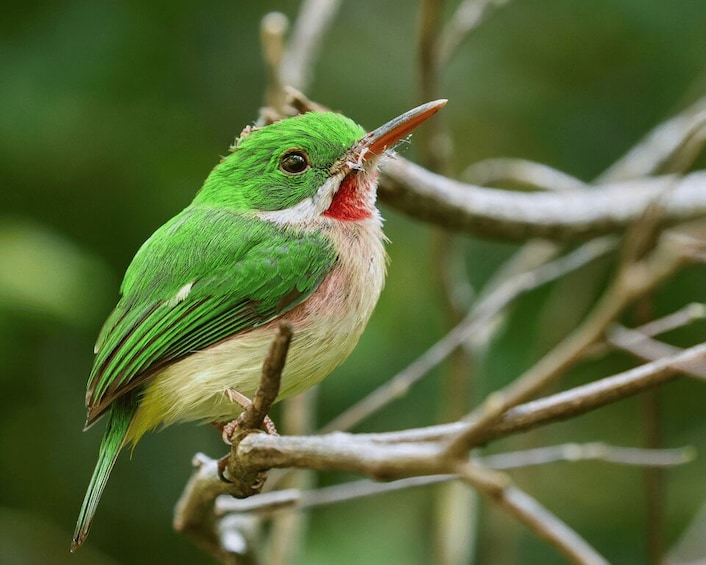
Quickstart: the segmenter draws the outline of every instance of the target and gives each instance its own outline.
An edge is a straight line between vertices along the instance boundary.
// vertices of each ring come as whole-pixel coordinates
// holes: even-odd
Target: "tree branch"
[[[457,467],[462,480],[493,499],[496,504],[507,511],[533,531],[539,537],[544,539],[575,563],[586,565],[607,565],[607,561],[599,554],[577,533],[545,508],[536,500],[515,486],[506,475],[468,462]]]
[[[535,238],[544,238],[556,240],[586,239],[600,235],[623,232],[640,217],[646,206],[660,194],[670,189],[663,202],[662,224],[669,225],[706,216],[706,172],[695,172],[683,177],[666,176],[593,186],[587,191],[521,193],[488,188],[462,183],[430,172],[398,156],[384,161],[378,193],[382,202],[419,220],[477,236],[519,241]]]

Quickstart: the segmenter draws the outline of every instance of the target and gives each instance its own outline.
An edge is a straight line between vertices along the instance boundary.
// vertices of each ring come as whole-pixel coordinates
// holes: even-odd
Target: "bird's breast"
[[[323,218],[323,229],[337,250],[337,261],[314,293],[306,300],[281,317],[255,329],[239,334],[205,350],[196,352],[164,369],[146,385],[127,440],[136,442],[143,434],[161,423],[167,425],[180,421],[193,420],[221,421],[233,418],[240,412],[240,407],[231,403],[224,391],[233,388],[251,398],[259,382],[263,364],[279,321],[284,318],[292,324],[294,332],[282,377],[280,399],[302,391],[321,381],[352,352],[370,317],[384,284],[386,259],[379,216],[360,222],[343,222]]]

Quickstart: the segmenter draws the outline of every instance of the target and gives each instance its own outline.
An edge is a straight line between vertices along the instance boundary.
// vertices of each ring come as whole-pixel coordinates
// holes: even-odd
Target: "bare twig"
[[[527,526],[539,537],[544,539],[575,563],[590,565],[608,564],[609,563],[577,533],[545,508],[536,500],[512,484],[509,478],[504,474],[481,467],[469,461],[457,467],[462,480],[491,498],[501,507]]]
[[[649,133],[640,143],[635,146],[623,157],[608,169],[597,179],[598,183],[621,181],[641,178],[664,171],[666,165],[686,149],[691,159],[696,154],[695,148],[700,150],[704,141],[703,134],[706,123],[706,97],[703,97],[676,116],[660,124]],[[688,165],[688,159],[681,157],[681,166],[676,170],[680,172],[684,171]],[[700,145],[696,146],[692,145],[693,140],[700,140]]]
[[[467,182],[484,186],[499,184],[515,184],[535,190],[558,192],[563,192],[586,189],[587,184],[563,172],[543,164],[523,159],[495,158],[481,161],[473,164],[466,168],[460,177]]]
[[[323,427],[321,432],[350,429],[369,416],[393,400],[404,396],[411,387],[422,378],[476,331],[481,331],[490,320],[520,296],[585,265],[604,255],[615,247],[616,241],[611,238],[602,238],[587,243],[571,253],[507,280],[500,284],[482,300],[477,302],[466,317],[453,329],[411,364],[385,383]]]
[[[630,330],[637,333],[642,337],[653,337],[684,326],[700,319],[706,318],[706,305],[699,303],[692,303],[668,315],[639,326]],[[585,357],[597,357],[604,354],[613,347],[623,348],[624,343],[618,344],[612,344],[606,341],[597,344],[587,349]],[[608,332],[607,337],[611,336]]]
[[[640,334],[650,337],[660,335],[689,324],[697,320],[706,319],[706,304],[702,303],[690,303],[684,307],[668,315],[635,328]]]
[[[706,343],[702,343],[673,356],[648,363],[618,374],[541,399],[523,404],[510,410],[493,426],[477,437],[479,445],[497,437],[526,430],[549,422],[571,418],[614,402],[619,399],[634,395],[672,380],[684,370],[680,367],[691,367],[706,362]]]
[[[606,341],[615,347],[625,350],[642,360],[652,361],[667,357],[672,357],[683,351],[682,349],[654,339],[639,331],[633,330],[620,325],[615,325],[607,332]],[[681,368],[684,373],[702,380],[706,379],[706,365],[701,365],[683,366]]]
[[[564,461],[569,462],[595,460],[624,465],[647,467],[667,467],[679,465],[692,461],[695,457],[694,448],[665,449],[650,449],[613,446],[600,442],[590,443],[571,443],[486,456],[481,458],[482,464],[486,467],[499,470],[507,470]]]
[[[448,454],[464,455],[475,442],[474,436],[481,433],[483,428],[498,420],[507,409],[530,398],[559,377],[593,345],[601,339],[605,331],[627,305],[654,288],[678,269],[685,261],[682,249],[667,238],[663,238],[658,248],[639,262],[630,262],[631,257],[626,255],[626,262],[618,271],[611,285],[584,322],[526,372],[507,386],[501,391],[491,394],[481,407],[475,410],[468,418],[473,424],[449,444]]]
[[[280,68],[280,78],[282,83],[303,91],[308,87],[324,35],[334,18],[341,3],[340,0],[305,0],[300,7],[298,16],[293,26],[292,33],[283,58],[283,63]]]
[[[281,376],[285,363],[287,354],[293,333],[292,325],[284,321],[279,323],[268,354],[263,364],[262,378],[251,405],[246,408],[240,420],[240,429],[245,430],[255,430],[261,427],[271,406],[279,394]]]
[[[447,65],[463,41],[471,31],[475,29],[496,9],[509,2],[509,0],[462,0],[458,5],[455,11],[442,31],[438,55],[439,65],[443,67]]]
[[[494,439],[521,432],[552,422],[569,419],[669,382],[674,379],[684,371],[678,367],[690,367],[706,362],[706,342],[687,349],[673,357],[665,358],[633,368],[627,371],[552,395],[517,406],[507,411],[496,424],[484,431],[477,439],[477,446],[483,445]],[[445,441],[467,429],[469,424],[462,422],[374,435],[375,441],[388,442]],[[364,438],[366,434],[359,434],[355,437]]]
[[[203,550],[223,563],[233,565],[251,565],[257,562],[254,552],[257,523],[254,518],[243,517],[236,524],[232,521],[224,523],[216,518],[214,511],[214,501],[219,494],[232,493],[230,485],[220,480],[218,473],[218,461],[199,453],[194,456],[193,463],[195,470],[186,485],[175,507],[173,526],[175,530],[188,536]]]

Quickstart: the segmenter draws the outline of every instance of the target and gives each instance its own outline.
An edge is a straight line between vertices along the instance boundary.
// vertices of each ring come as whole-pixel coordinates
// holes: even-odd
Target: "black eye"
[[[303,173],[310,167],[308,155],[304,151],[296,149],[298,150],[290,150],[283,155],[280,160],[280,169],[285,173],[294,175]]]

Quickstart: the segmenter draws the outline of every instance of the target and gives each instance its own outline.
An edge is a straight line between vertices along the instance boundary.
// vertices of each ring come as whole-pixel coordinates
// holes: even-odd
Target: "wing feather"
[[[104,325],[96,345],[97,352],[87,389],[88,426],[101,416],[113,401],[139,386],[167,365],[237,334],[272,320],[308,298],[317,288],[336,260],[335,250],[322,235],[305,232],[284,232],[274,225],[227,211],[204,207],[190,207],[157,231],[142,247],[129,267],[121,288],[122,297]]]

